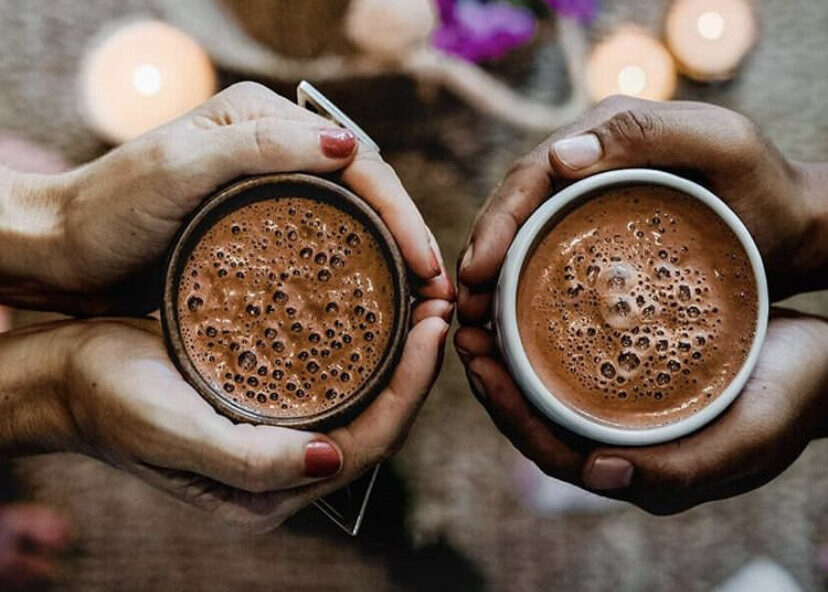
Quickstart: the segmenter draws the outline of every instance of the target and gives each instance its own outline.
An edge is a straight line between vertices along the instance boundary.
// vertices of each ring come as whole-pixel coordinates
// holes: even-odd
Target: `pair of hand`
[[[403,355],[389,385],[355,421],[326,435],[267,426],[237,425],[217,414],[182,378],[168,358],[157,321],[146,319],[98,319],[37,326],[0,337],[0,364],[6,375],[0,382],[0,390],[10,395],[0,401],[0,450],[9,454],[71,450],[83,452],[127,470],[185,500],[253,528],[271,528],[314,499],[340,487],[394,452],[401,444],[440,367],[448,325],[453,313],[454,290],[433,237],[392,168],[351,134],[302,109],[258,84],[242,83],[229,88],[189,114],[120,147],[88,165],[60,175],[34,175],[4,171],[6,186],[0,225],[0,298],[8,303],[86,316],[146,312],[157,308],[160,296],[159,263],[183,220],[215,189],[241,175],[281,171],[339,172],[343,181],[378,211],[393,234],[412,273],[418,278],[418,297]]]
[[[197,110],[77,170],[56,177],[5,173],[9,190],[0,197],[7,219],[0,220],[0,269],[4,280],[0,295],[6,302],[87,315],[151,310],[157,301],[157,263],[183,220],[215,188],[239,175],[270,171],[341,172],[342,180],[379,210],[397,240],[411,270],[421,281],[406,350],[389,387],[354,423],[325,435],[261,426],[235,425],[218,415],[182,380],[168,359],[154,320],[103,320],[64,323],[16,332],[0,339],[0,364],[9,370],[0,387],[9,396],[0,401],[0,448],[6,452],[80,450],[126,469],[187,500],[229,518],[271,527],[313,499],[346,483],[399,447],[439,368],[454,292],[434,240],[391,168],[348,135],[258,85],[242,84],[228,89]],[[659,104],[613,98],[554,135],[514,166],[479,215],[459,265],[461,329],[455,339],[473,388],[499,426],[523,452],[552,475],[631,501],[655,512],[670,512],[757,486],[789,464],[811,439],[825,434],[828,328],[823,320],[780,313],[771,323],[763,356],[744,393],[723,417],[700,433],[667,445],[636,449],[607,448],[576,437],[546,422],[522,397],[498,357],[488,330],[490,292],[509,244],[522,221],[561,184],[611,167],[642,166],[668,167],[705,184],[729,202],[750,228],[766,259],[775,295],[818,287],[825,279],[828,245],[824,233],[824,169],[787,163],[746,119],[723,109],[691,103]],[[321,448],[339,460],[335,475],[320,479],[308,464]]]
[[[828,321],[775,309],[758,365],[740,397],[717,421],[695,434],[664,445],[637,448],[604,446],[577,436],[547,421],[522,395],[500,359],[489,328],[491,295],[507,250],[518,229],[537,207],[564,184],[604,170],[641,166],[667,169],[702,183],[727,202],[746,224],[764,257],[773,296],[779,297],[828,286],[828,204],[826,167],[788,163],[748,119],[722,108],[691,102],[659,103],[620,97],[606,99],[574,123],[555,133],[514,165],[480,211],[458,263],[458,316],[463,326],[455,335],[455,346],[464,363],[472,389],[500,429],[522,453],[550,475],[661,514],[677,512],[706,501],[735,495],[765,483],[789,465],[812,439],[828,435]]]

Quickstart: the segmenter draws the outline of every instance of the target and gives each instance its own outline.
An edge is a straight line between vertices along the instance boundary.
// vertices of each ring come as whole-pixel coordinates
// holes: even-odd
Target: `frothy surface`
[[[577,207],[551,228],[530,255],[519,280],[517,310],[521,339],[532,366],[547,388],[571,407],[611,425],[640,428],[660,426],[688,417],[708,404],[726,388],[745,361],[755,334],[758,301],[756,284],[747,255],[734,233],[707,206],[679,192],[656,186],[633,186],[604,191]]]
[[[185,348],[197,371],[218,391],[237,404],[270,417],[287,418],[312,416],[347,400],[361,389],[384,357],[395,319],[395,295],[390,268],[376,239],[359,220],[332,205],[308,198],[279,198],[252,203],[229,213],[204,234],[189,257],[179,284],[178,301],[179,324]]]

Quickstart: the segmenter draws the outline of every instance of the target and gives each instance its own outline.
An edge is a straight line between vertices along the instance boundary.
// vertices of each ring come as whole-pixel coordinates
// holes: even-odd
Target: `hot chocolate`
[[[252,202],[231,211],[211,225],[196,243],[182,269],[177,290],[178,325],[184,348],[197,373],[217,392],[236,405],[262,416],[277,418],[311,417],[349,400],[365,386],[383,360],[394,331],[397,299],[390,265],[376,238],[358,218],[328,202],[302,197],[279,197]]]
[[[538,240],[519,277],[517,304],[518,325],[522,344],[533,369],[550,392],[577,411],[608,425],[633,428],[657,427],[679,421],[703,409],[725,389],[745,362],[756,332],[758,299],[756,281],[746,251],[732,230],[706,205],[678,191],[664,187],[637,185],[601,191],[562,217]]]

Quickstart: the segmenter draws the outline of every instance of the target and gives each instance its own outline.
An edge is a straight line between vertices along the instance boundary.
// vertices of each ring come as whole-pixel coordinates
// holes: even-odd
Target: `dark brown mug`
[[[346,423],[368,405],[388,383],[401,355],[408,331],[411,305],[411,298],[405,262],[392,235],[378,214],[357,195],[333,181],[315,175],[290,173],[256,176],[243,179],[219,191],[207,199],[183,227],[174,242],[164,271],[164,291],[161,309],[161,319],[169,355],[185,379],[220,413],[235,421],[312,430],[325,430]],[[179,288],[181,276],[191,253],[209,228],[233,211],[255,202],[288,197],[308,198],[332,205],[361,222],[380,247],[391,274],[394,292],[395,317],[386,348],[371,375],[364,379],[360,388],[345,399],[314,415],[295,417],[275,417],[256,412],[235,402],[201,375],[186,350],[179,322]]]

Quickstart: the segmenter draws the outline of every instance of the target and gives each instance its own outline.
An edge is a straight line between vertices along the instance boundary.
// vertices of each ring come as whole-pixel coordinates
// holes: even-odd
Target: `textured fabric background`
[[[21,461],[17,471],[32,497],[64,509],[79,532],[79,552],[67,562],[58,590],[109,591],[322,590],[554,590],[571,591],[708,590],[756,554],[773,558],[792,572],[806,590],[827,589],[828,575],[817,568],[817,547],[828,542],[828,442],[814,443],[792,467],[768,486],[733,500],[705,505],[676,517],[655,518],[623,503],[593,512],[542,514],[524,505],[513,484],[517,455],[470,396],[456,356],[449,350],[444,370],[403,451],[383,472],[361,536],[352,541],[309,509],[275,532],[260,537],[238,533],[158,493],[137,480],[86,458],[58,455]],[[476,209],[512,159],[539,141],[478,116],[448,96],[418,98],[415,86],[401,79],[349,86],[342,84],[323,88],[377,138],[432,225],[448,259],[453,262]],[[0,127],[52,146],[80,164],[106,150],[80,122],[74,88],[79,58],[89,39],[104,22],[135,12],[163,15],[165,6],[161,0],[2,0],[0,10]],[[762,24],[761,42],[735,82],[710,87],[682,83],[679,96],[719,103],[751,115],[790,157],[828,160],[828,76],[828,4],[823,0],[756,0]],[[553,101],[567,94],[559,53],[552,40],[532,52],[520,52],[494,70],[531,95]],[[624,20],[658,30],[667,2],[606,0],[590,34],[596,37]],[[810,295],[796,301],[804,309],[828,312],[825,295]],[[166,0],[189,3],[196,13],[201,0]],[[225,83],[235,80],[233,73],[223,73]]]

